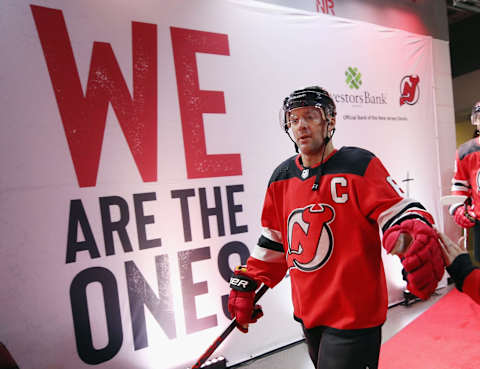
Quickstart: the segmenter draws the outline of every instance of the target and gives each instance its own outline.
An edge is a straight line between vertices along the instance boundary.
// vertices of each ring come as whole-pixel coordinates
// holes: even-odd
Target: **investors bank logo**
[[[386,95],[384,92],[372,91],[365,88],[364,77],[357,67],[349,66],[345,71],[345,83],[350,89],[350,91],[346,93],[333,93],[333,98],[336,104],[347,104],[356,107],[360,107],[366,104],[384,105],[388,104]]]
[[[360,72],[357,68],[348,67],[346,71],[345,72],[346,79],[345,81],[348,86],[352,89],[354,89],[358,90],[362,84],[362,76]]]

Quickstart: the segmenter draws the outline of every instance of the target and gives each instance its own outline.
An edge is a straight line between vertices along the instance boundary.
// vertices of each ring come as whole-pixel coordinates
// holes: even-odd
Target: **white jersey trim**
[[[414,213],[418,215],[423,218],[425,217],[420,213],[420,214],[415,211],[419,211],[424,212],[426,210],[418,207],[411,207],[405,212],[399,214],[401,210],[405,208],[408,204],[418,202],[411,199],[405,198],[400,201],[391,207],[380,214],[377,221],[379,225],[380,229],[383,229],[384,225],[388,222],[394,223],[394,221],[400,219],[404,216]]]
[[[261,234],[268,239],[278,243],[283,244],[283,240],[281,232],[276,230],[270,229],[266,227],[262,227],[262,231]]]
[[[466,187],[462,185],[452,185],[450,189],[452,193],[453,192],[464,192],[468,193],[468,191],[470,188],[471,187]]]
[[[468,181],[464,180],[460,180],[453,178],[451,182],[452,184],[451,188],[451,192],[458,191],[467,192],[471,187]]]

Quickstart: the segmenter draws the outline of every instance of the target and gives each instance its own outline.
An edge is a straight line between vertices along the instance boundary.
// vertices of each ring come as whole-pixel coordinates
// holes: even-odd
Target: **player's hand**
[[[409,219],[388,229],[383,236],[383,244],[388,253],[398,255],[407,274],[407,288],[416,296],[422,299],[428,299],[435,290],[444,273],[445,264],[437,233],[433,228],[421,221],[416,219]]]
[[[474,226],[475,224],[475,216],[470,207],[468,206],[460,206],[455,209],[455,211],[453,217],[454,217],[454,221],[460,226],[464,228],[470,228]]]
[[[254,305],[255,291],[258,287],[259,283],[247,275],[245,267],[237,267],[234,272],[230,280],[230,286],[232,289],[229,296],[228,305],[228,310],[233,317],[236,318],[237,324],[237,328],[244,333],[248,333],[248,327],[249,323],[254,323],[264,315],[260,305]]]
[[[453,262],[455,258],[462,254],[469,254],[462,246],[464,241],[464,237],[459,238],[458,245],[442,232],[437,231],[440,239],[440,243],[444,259],[446,266],[449,266]]]

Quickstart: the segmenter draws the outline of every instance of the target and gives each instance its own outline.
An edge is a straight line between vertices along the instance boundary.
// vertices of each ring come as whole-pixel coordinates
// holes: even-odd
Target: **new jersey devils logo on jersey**
[[[303,271],[309,272],[314,271],[322,267],[328,260],[332,253],[334,241],[331,229],[328,224],[333,221],[335,217],[334,209],[330,206],[325,204],[312,204],[302,208],[293,210],[290,214],[287,221],[288,239],[288,248],[287,263],[290,268],[296,268]]]

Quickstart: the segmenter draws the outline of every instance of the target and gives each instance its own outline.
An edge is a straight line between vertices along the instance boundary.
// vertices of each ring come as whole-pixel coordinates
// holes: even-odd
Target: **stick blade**
[[[440,198],[440,204],[445,206],[447,205],[451,205],[460,203],[464,203],[467,198],[467,196],[461,195],[448,195]]]

